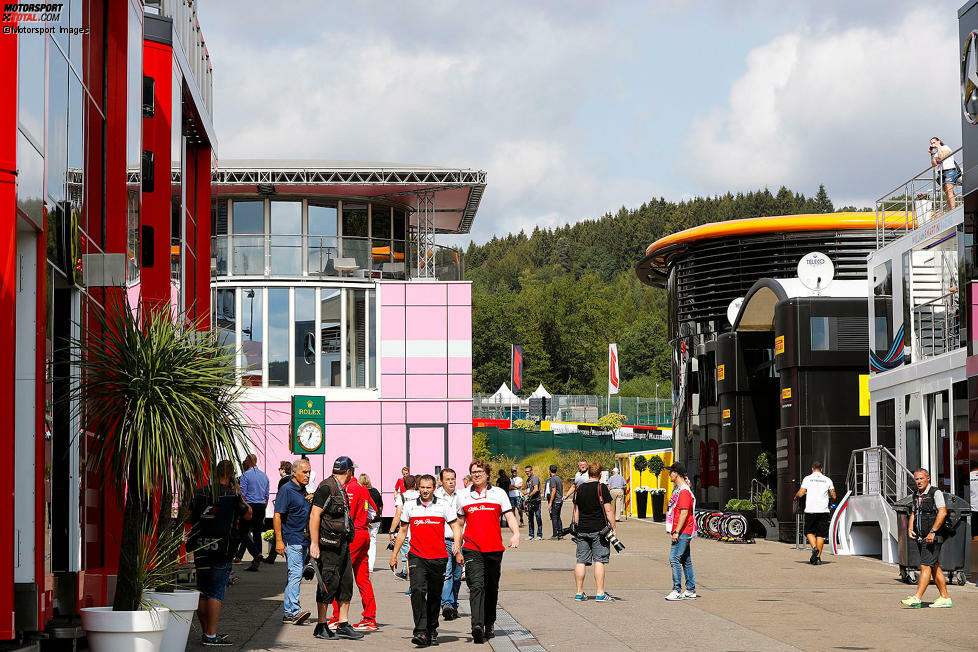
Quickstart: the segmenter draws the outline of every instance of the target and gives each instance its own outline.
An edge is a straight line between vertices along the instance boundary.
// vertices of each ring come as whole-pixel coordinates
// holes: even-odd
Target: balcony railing
[[[877,249],[894,240],[938,217],[950,208],[941,183],[940,166],[929,166],[876,201],[876,223]],[[955,203],[960,205],[961,199],[960,188],[963,181],[963,175],[957,179],[954,188]],[[962,150],[958,147],[951,156],[958,156]]]
[[[854,495],[881,495],[890,505],[911,494],[915,490],[912,472],[897,460],[892,451],[882,446],[852,450],[847,476],[847,488]]]
[[[960,331],[959,297],[956,287],[954,290],[913,308],[915,354],[924,357],[938,356],[960,347],[959,337]]]
[[[213,237],[212,249],[215,260],[215,274],[220,277],[270,278],[275,277],[390,279],[405,280],[417,276],[417,244],[412,241],[344,236],[346,237],[291,234],[233,234]],[[464,279],[464,260],[461,250],[437,246],[434,255],[436,278],[441,281],[455,281]]]
[[[191,0],[146,0],[143,5],[146,9],[173,20],[174,29],[186,54],[190,68],[208,115],[213,117],[213,73],[210,59],[196,13],[196,4]]]

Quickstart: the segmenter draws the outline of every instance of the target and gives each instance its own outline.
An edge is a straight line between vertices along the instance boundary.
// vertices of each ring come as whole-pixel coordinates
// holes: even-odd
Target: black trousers
[[[411,591],[411,602],[414,620],[414,634],[436,632],[439,622],[439,613],[447,563],[447,558],[437,559],[427,559],[409,552],[407,556]]]
[[[556,500],[550,508],[550,515],[553,531],[553,536],[559,536],[559,532],[563,530],[561,515],[562,502],[556,502]]]
[[[503,551],[485,553],[467,549],[462,550],[465,563],[466,581],[470,595],[471,624],[473,628],[477,625],[482,625],[484,629],[492,628],[495,622],[499,583]]]
[[[264,516],[266,507],[266,503],[249,503],[252,510],[252,520],[240,520],[239,524],[241,537],[240,545],[234,557],[241,558],[246,550],[257,560],[262,556],[262,536],[264,525]]]

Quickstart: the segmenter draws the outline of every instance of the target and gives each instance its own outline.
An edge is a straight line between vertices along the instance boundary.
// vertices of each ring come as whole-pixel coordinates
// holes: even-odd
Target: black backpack
[[[236,512],[237,503],[240,499],[237,494],[232,493],[214,496],[210,488],[200,488],[195,497],[200,514],[199,520],[192,526],[188,539],[188,552],[193,552],[196,559],[205,560],[212,563],[221,563],[230,560],[239,543],[238,516]]]

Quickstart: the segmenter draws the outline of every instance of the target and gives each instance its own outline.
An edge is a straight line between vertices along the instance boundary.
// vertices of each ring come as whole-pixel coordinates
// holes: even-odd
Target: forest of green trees
[[[674,202],[659,198],[632,209],[621,208],[616,213],[562,227],[496,237],[481,245],[470,244],[465,255],[466,277],[473,282],[473,379],[475,392],[494,392],[509,376],[510,344],[524,345],[524,387],[532,391],[540,381],[553,393],[605,394],[607,387],[607,343],[618,342],[623,396],[653,396],[655,382],[668,383],[670,368],[667,327],[667,304],[664,290],[641,285],[633,269],[649,244],[666,235],[704,223],[761,216],[833,212],[833,206],[823,185],[813,199],[782,187],[775,195],[767,190]]]

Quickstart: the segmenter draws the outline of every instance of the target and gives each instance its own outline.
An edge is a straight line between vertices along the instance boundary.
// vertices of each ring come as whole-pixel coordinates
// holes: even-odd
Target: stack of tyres
[[[736,512],[724,512],[712,510],[697,510],[695,516],[697,523],[698,533],[700,537],[713,539],[728,543],[753,543],[748,520],[743,514]]]

